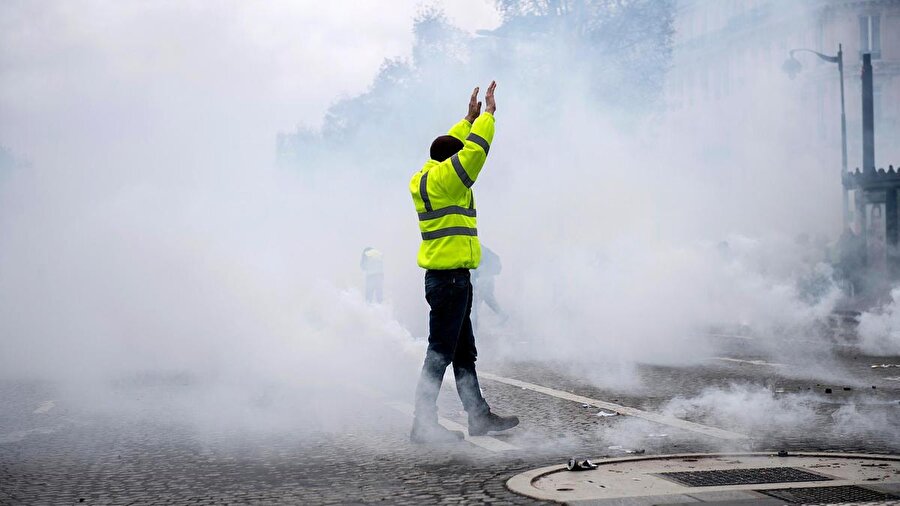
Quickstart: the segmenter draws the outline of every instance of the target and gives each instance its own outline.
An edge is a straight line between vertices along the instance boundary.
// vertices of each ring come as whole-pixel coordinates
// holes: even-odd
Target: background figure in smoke
[[[426,300],[430,306],[428,347],[416,392],[415,417],[410,437],[413,442],[452,442],[463,438],[461,433],[447,430],[438,424],[436,401],[447,366],[452,362],[458,393],[468,416],[468,431],[470,435],[482,435],[492,430],[506,430],[518,424],[517,417],[502,417],[492,413],[481,393],[475,369],[477,353],[471,319],[473,289],[470,279],[470,270],[478,267],[481,257],[481,249],[477,238],[476,215],[472,187],[484,164],[494,135],[495,89],[497,83],[492,82],[486,93],[486,112],[481,114],[481,102],[477,101],[478,87],[472,92],[466,117],[450,129],[449,134],[437,138],[431,145],[430,159],[411,179],[409,187],[418,216],[422,239],[417,260],[419,266],[426,269],[425,282]]]
[[[838,242],[838,276],[842,281],[845,291],[851,298],[856,297],[862,286],[863,273],[865,266],[866,247],[858,232],[858,223],[854,221],[846,227]]]
[[[383,298],[383,283],[384,279],[383,270],[383,254],[377,249],[370,247],[366,247],[361,254],[360,266],[366,276],[365,283],[365,297],[367,303],[381,303]]]
[[[873,299],[871,304],[877,304],[889,301],[890,285],[888,279],[887,250],[884,203],[870,204],[868,226],[866,235],[867,265],[867,290]]]
[[[502,267],[500,258],[493,250],[482,244],[482,257],[479,267],[473,271],[473,276],[472,280],[474,289],[474,299],[472,309],[472,323],[474,328],[478,329],[478,313],[480,308],[481,302],[484,302],[494,313],[500,317],[502,321],[506,321],[507,316],[500,306],[496,299],[494,291],[494,281],[496,276],[500,274]]]
[[[877,204],[872,206],[870,216],[867,238],[869,242],[868,246],[869,262],[870,268],[878,274],[885,274],[887,269],[886,262],[886,251],[885,224],[883,218],[883,204]]]

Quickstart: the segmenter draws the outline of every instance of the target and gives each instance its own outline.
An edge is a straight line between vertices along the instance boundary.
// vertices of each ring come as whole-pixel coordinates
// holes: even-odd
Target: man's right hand
[[[496,108],[494,93],[496,86],[496,82],[492,81],[486,93],[485,98],[485,111],[494,115]]]

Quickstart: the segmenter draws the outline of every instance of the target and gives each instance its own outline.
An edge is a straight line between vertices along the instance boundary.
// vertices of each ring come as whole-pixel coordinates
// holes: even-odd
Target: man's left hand
[[[468,113],[465,118],[469,123],[473,123],[478,117],[481,114],[482,102],[478,101],[478,97],[479,87],[476,87],[473,92],[470,98],[468,109]]]

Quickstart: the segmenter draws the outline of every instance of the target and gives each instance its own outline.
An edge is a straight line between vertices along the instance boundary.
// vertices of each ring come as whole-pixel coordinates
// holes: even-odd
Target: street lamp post
[[[800,71],[802,67],[800,63],[793,55],[798,52],[809,52],[814,54],[823,60],[833,63],[837,63],[839,72],[841,98],[841,125],[842,147],[842,162],[841,173],[843,182],[843,175],[847,173],[847,144],[844,87],[843,54],[842,49],[842,44],[839,44],[839,48],[836,56],[831,56],[809,49],[794,49],[789,52],[789,58],[783,65],[783,70],[788,73],[789,77],[793,79]],[[843,188],[843,224],[845,228],[849,220],[849,213],[848,192],[846,188]]]

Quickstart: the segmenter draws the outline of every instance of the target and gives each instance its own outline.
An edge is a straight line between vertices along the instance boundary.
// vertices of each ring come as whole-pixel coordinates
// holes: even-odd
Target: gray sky
[[[0,143],[38,165],[56,165],[101,158],[116,163],[149,157],[164,164],[217,162],[213,150],[223,159],[248,163],[269,162],[273,156],[275,132],[293,130],[297,124],[317,126],[329,104],[341,96],[357,94],[366,88],[385,57],[407,56],[412,42],[412,18],[424,2],[417,0],[375,1],[278,1],[256,2],[228,1],[9,1],[0,4]],[[500,22],[491,0],[456,0],[431,4],[444,6],[451,20],[466,30],[489,28]],[[228,146],[241,148],[227,154]]]

